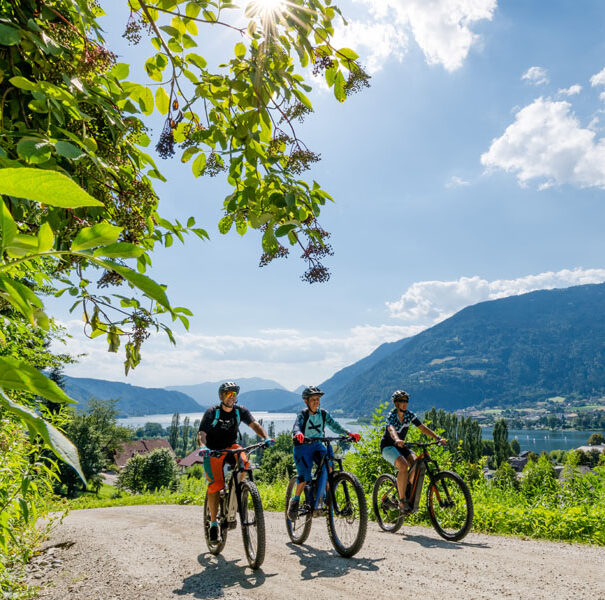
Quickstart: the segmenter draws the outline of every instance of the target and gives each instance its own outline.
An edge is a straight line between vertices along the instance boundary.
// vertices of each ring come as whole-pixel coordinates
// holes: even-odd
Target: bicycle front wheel
[[[217,541],[211,541],[209,535],[210,521],[211,523],[208,501],[208,493],[207,491],[204,503],[204,519],[204,532],[207,546],[210,553],[217,556],[223,549],[226,543],[228,528],[225,526],[226,522],[226,518],[222,511],[222,504],[220,501],[219,504],[217,518],[219,525],[219,537]]]
[[[342,471],[334,474],[331,484],[332,490],[328,493],[330,497],[328,520],[328,533],[333,545],[339,554],[345,557],[350,557],[356,554],[361,548],[365,539],[367,528],[367,506],[364,492],[359,480],[353,475],[347,472]]]
[[[471,495],[467,485],[458,474],[448,471],[442,471],[430,482],[427,492],[427,506],[430,519],[434,527],[441,537],[450,541],[458,541],[465,537],[471,528],[473,519],[473,505]]]
[[[251,568],[256,569],[260,567],[264,560],[265,554],[265,524],[261,498],[255,483],[251,481],[244,481],[241,485],[240,506],[241,510],[240,515],[243,539],[246,556],[249,564]]]
[[[293,543],[299,545],[303,544],[307,539],[311,531],[312,519],[312,515],[310,509],[303,504],[299,509],[297,518],[291,520],[288,515],[288,510],[291,500],[294,495],[297,484],[297,479],[295,475],[290,481],[287,488],[286,496],[285,515],[287,531],[290,538]]]
[[[372,498],[373,511],[380,528],[385,531],[395,533],[400,529],[403,523],[404,517],[399,508],[399,498],[396,479],[392,474],[381,474],[374,484]]]

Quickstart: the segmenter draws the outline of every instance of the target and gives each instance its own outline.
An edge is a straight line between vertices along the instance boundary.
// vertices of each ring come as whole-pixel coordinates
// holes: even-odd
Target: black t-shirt
[[[235,406],[233,410],[229,412],[223,410],[222,405],[217,405],[206,410],[199,427],[199,431],[205,432],[207,436],[206,445],[210,450],[221,450],[235,444],[237,440],[238,427],[236,411],[239,411],[240,421],[248,425],[252,424],[255,420],[249,410],[242,406]],[[219,409],[219,417],[215,425],[213,426],[216,417],[217,409]]]

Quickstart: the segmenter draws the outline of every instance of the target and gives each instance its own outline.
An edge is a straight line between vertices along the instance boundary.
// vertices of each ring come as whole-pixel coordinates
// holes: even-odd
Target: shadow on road
[[[461,542],[451,542],[438,538],[431,537],[423,535],[414,535],[404,534],[402,541],[409,541],[417,543],[426,548],[442,548],[456,550],[464,547],[485,548],[490,548],[489,544],[485,543],[474,543],[459,541]]]
[[[383,558],[376,559],[358,558],[354,558],[350,559],[344,558],[332,551],[319,550],[305,545],[296,545],[289,542],[287,545],[299,559],[303,570],[300,575],[303,580],[313,579],[317,577],[326,577],[332,578],[345,576],[352,571],[358,571],[365,572],[376,571],[380,568],[375,564],[385,559]]]
[[[198,556],[198,561],[203,568],[201,572],[192,575],[184,579],[182,587],[173,591],[177,595],[185,596],[189,595],[194,598],[220,598],[224,596],[224,590],[230,588],[252,589],[263,585],[268,577],[276,577],[277,573],[266,574],[262,569],[251,570],[244,559],[227,560],[221,555],[214,556],[209,553],[205,553]]]

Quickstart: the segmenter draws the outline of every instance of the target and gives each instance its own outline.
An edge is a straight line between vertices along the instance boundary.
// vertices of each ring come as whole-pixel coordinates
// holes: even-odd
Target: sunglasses
[[[409,402],[409,398],[405,398],[403,399],[397,399],[393,401],[396,403],[407,403]]]
[[[237,392],[233,391],[230,391],[225,393],[225,398],[230,398],[235,397],[237,396]]]

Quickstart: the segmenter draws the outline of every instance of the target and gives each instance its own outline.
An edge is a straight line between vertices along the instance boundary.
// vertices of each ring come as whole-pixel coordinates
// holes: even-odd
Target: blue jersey
[[[410,424],[411,423],[418,427],[423,424],[415,414],[408,410],[404,410],[402,421],[399,420],[397,408],[392,409],[387,418],[385,429],[381,442],[381,451],[388,446],[394,446],[395,444],[388,430],[389,426],[393,426],[401,440],[405,440]]]

